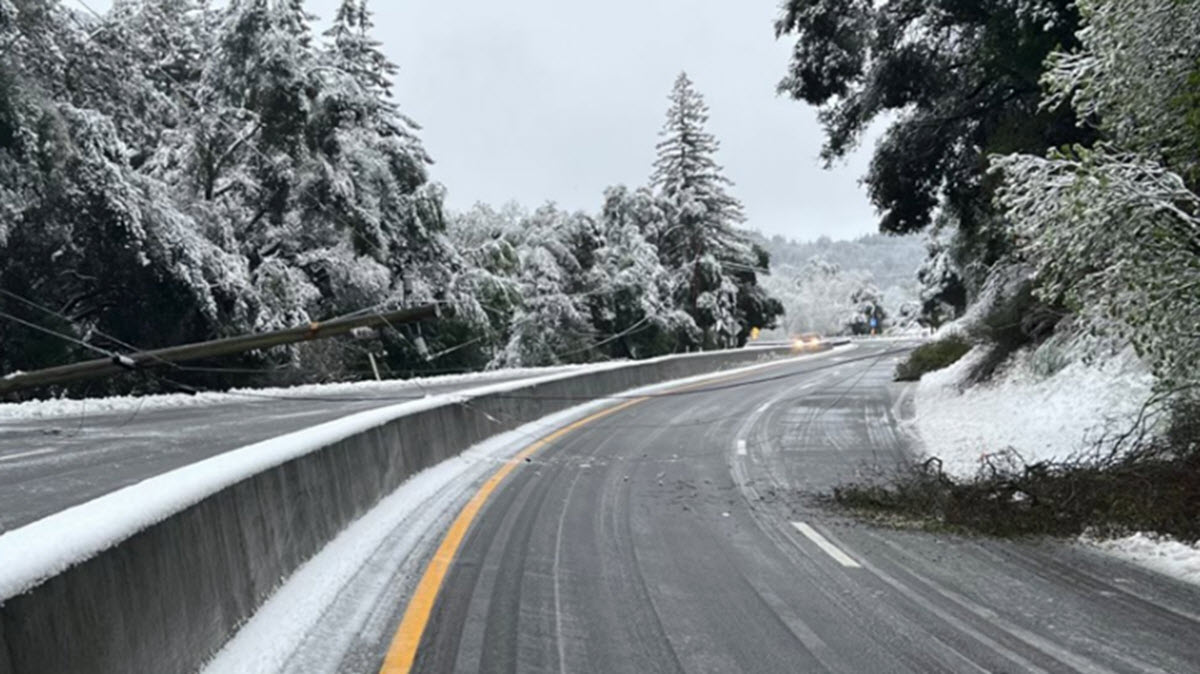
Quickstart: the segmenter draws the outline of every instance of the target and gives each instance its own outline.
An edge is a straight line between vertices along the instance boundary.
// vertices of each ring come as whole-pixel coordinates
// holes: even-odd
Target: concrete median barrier
[[[295,569],[410,476],[455,455],[490,436],[591,399],[637,387],[790,355],[788,347],[709,352],[606,365],[602,368],[489,387],[420,405],[394,406],[394,413],[368,417],[355,432],[314,439],[298,433],[257,446],[234,450],[246,466],[259,466],[233,477],[211,478],[222,457],[209,469],[175,475],[181,490],[195,490],[197,497],[172,500],[161,495],[172,483],[141,483],[0,537],[0,674],[55,672],[191,672],[197,670]],[[105,508],[138,515],[101,536],[88,525],[103,516]],[[62,536],[82,541],[58,555],[45,537]],[[296,445],[293,457],[272,464],[268,455],[290,456],[288,442]]]

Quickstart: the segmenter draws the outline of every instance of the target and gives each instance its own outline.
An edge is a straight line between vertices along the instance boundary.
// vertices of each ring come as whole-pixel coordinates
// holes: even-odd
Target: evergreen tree
[[[0,54],[0,241],[0,286],[55,310],[63,317],[52,327],[103,348],[122,350],[126,347],[98,335],[113,335],[124,342],[150,347],[193,340],[245,326],[250,290],[241,261],[210,242],[160,182],[137,171],[130,160],[139,154],[122,137],[145,143],[147,126],[115,123],[114,119],[134,119],[121,105],[135,106],[154,97],[146,92],[125,97],[131,86],[150,86],[130,65],[131,54],[113,52],[109,42],[95,42],[84,52],[77,22],[56,4],[30,3],[31,11],[16,12],[14,5],[3,6],[7,21],[0,25],[0,41],[9,47]],[[0,326],[0,370],[31,369],[94,355],[65,342],[51,342],[21,326],[6,322]],[[4,310],[44,324],[46,317],[7,297],[0,302]],[[104,93],[96,85],[108,85],[111,99],[100,110],[74,103],[97,101]],[[115,74],[128,73],[124,83]]]
[[[68,316],[67,332],[100,328],[130,343],[152,346],[282,326],[370,307],[444,299],[466,308],[463,264],[446,237],[440,186],[428,182],[428,158],[411,124],[390,98],[390,78],[395,71],[371,37],[369,12],[363,2],[348,3],[342,20],[354,29],[318,48],[311,34],[311,17],[300,0],[235,0],[218,8],[202,0],[126,0],[98,19],[49,1],[0,2],[0,277],[8,288],[33,293]],[[32,337],[5,325],[3,369],[28,368],[78,355],[72,346],[37,352]],[[410,370],[415,333],[391,351]],[[322,363],[356,356],[336,345]],[[296,350],[279,357],[306,357]]]
[[[313,222],[330,221],[337,223],[355,254],[384,265],[396,275],[388,296],[397,303],[433,299],[462,265],[446,237],[441,187],[429,182],[427,168],[431,161],[416,135],[417,125],[403,115],[391,97],[391,78],[398,69],[383,54],[370,32],[372,24],[365,0],[347,0],[341,4],[322,53],[321,86],[308,132],[319,160],[313,167],[313,180],[306,185],[306,219]]]
[[[677,307],[673,298],[672,276],[659,257],[657,248],[649,238],[665,229],[665,211],[661,204],[647,188],[632,191],[620,186],[607,189],[600,219],[604,232],[604,247],[597,252],[599,273],[592,285],[603,292],[595,292],[590,298],[593,322],[604,343],[604,352],[616,357],[635,358],[654,356],[675,351],[680,345],[698,342],[700,334],[691,316]]]
[[[306,49],[310,47],[312,42],[311,22],[315,17],[304,9],[304,0],[277,0],[273,6],[274,22],[282,31],[293,37],[301,48]]]
[[[739,322],[738,311],[739,283],[726,266],[751,267],[758,261],[746,239],[736,228],[744,219],[742,205],[726,191],[732,184],[714,158],[720,143],[706,130],[708,107],[685,73],[680,73],[669,98],[671,103],[660,135],[651,183],[664,202],[668,213],[668,225],[656,236],[663,262],[677,273],[675,281],[677,301],[688,311],[702,332],[701,346],[705,348],[732,346],[750,329]],[[763,320],[773,321],[774,315],[769,310]],[[754,278],[748,277],[742,282],[754,285]]]
[[[332,25],[326,32],[331,64],[349,74],[368,91],[380,92],[387,96],[391,95],[393,78],[399,69],[381,51],[379,42],[373,38],[371,32],[374,26],[366,0],[342,0],[337,11]]]

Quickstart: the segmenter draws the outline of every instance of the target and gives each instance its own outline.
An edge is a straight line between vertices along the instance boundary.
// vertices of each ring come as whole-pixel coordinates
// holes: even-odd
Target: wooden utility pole
[[[29,372],[20,372],[0,377],[0,396],[20,390],[118,374],[125,371],[164,367],[180,362],[229,355],[329,337],[347,333],[357,328],[386,327],[433,318],[437,315],[436,305],[425,306],[389,312],[334,319],[281,330],[220,339],[128,354],[116,354],[111,357],[86,361]]]

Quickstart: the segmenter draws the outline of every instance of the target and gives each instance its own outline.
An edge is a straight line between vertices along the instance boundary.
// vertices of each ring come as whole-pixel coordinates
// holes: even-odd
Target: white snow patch
[[[486,382],[503,378],[543,376],[586,369],[586,364],[535,368],[513,368],[488,371],[397,380],[367,381],[301,385],[289,387],[231,389],[224,392],[180,393],[139,396],[119,396],[77,399],[64,398],[0,404],[0,421],[60,418],[77,416],[84,412],[90,415],[105,414],[123,414],[156,410],[206,406],[235,403],[239,404],[272,398],[296,399],[305,397],[404,394],[419,398],[424,395],[422,387]]]
[[[1085,544],[1114,556],[1186,582],[1200,585],[1200,543],[1190,545],[1168,537],[1141,532],[1117,539],[1100,540],[1085,536],[1080,539]]]
[[[849,340],[854,343],[858,343],[867,344],[875,342],[919,342],[928,340],[928,334],[923,330],[918,331],[913,331],[896,334],[890,334],[871,336],[850,337]]]
[[[950,367],[924,375],[916,389],[914,426],[922,439],[926,455],[941,457],[945,472],[962,478],[975,475],[986,455],[1011,450],[1027,463],[1048,460],[1061,460],[1088,449],[1104,432],[1128,429],[1150,395],[1154,379],[1131,351],[1091,363],[1076,359],[1048,377],[1036,374],[1031,352],[1018,353],[1008,368],[999,372],[988,383],[962,388],[967,375],[986,353],[978,347]]]

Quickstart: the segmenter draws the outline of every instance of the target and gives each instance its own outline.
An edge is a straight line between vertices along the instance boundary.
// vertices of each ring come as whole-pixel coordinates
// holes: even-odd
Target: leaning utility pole
[[[0,395],[26,389],[112,375],[127,371],[169,366],[178,362],[229,355],[329,337],[347,333],[359,328],[386,327],[433,318],[438,314],[435,304],[420,307],[390,312],[334,319],[276,331],[226,338],[128,354],[115,354],[109,358],[103,358],[28,372],[20,372],[0,377]]]

